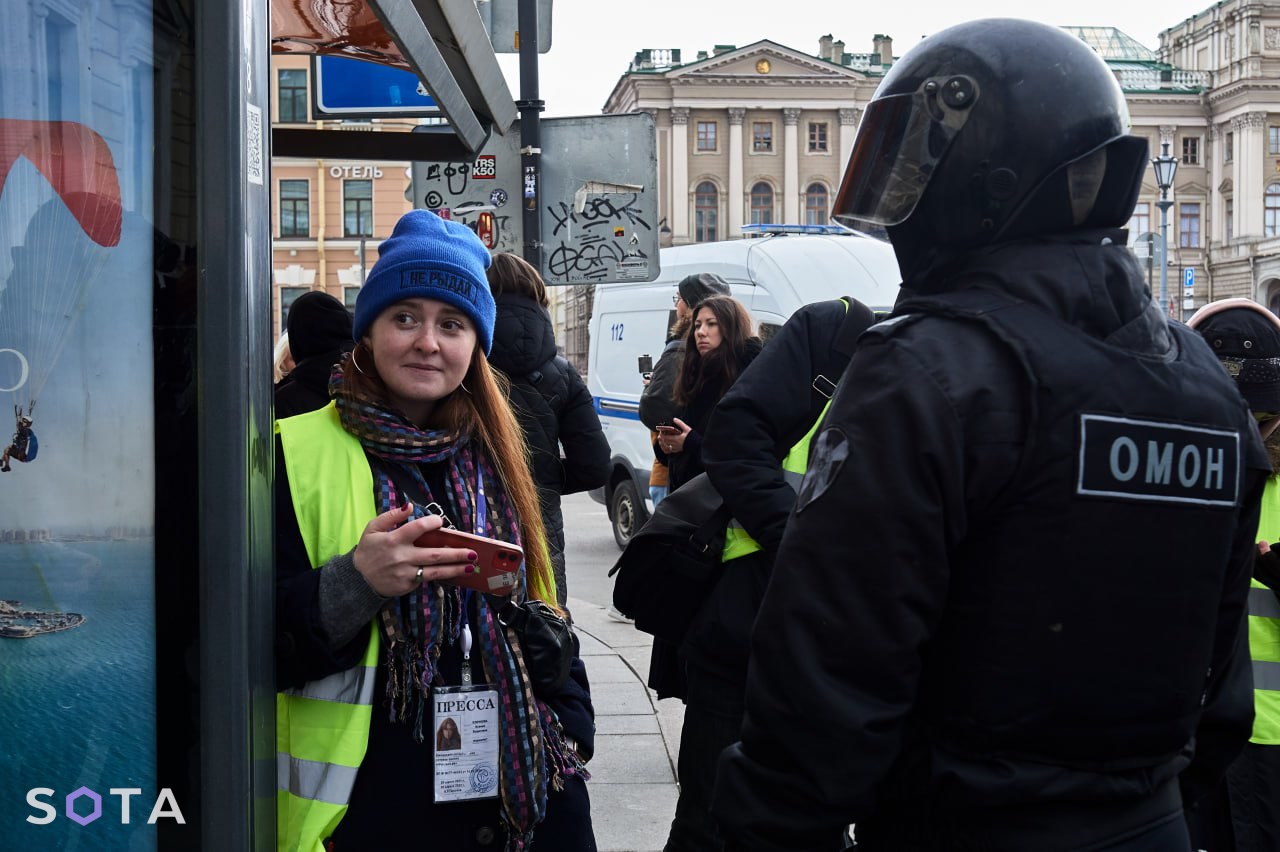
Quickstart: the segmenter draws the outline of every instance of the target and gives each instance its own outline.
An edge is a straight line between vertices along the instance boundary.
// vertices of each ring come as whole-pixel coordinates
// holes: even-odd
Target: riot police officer
[[[753,634],[743,738],[722,755],[713,808],[729,850],[820,849],[838,826],[855,822],[859,850],[1188,850],[1181,802],[1212,785],[1249,735],[1250,681],[1242,624],[1266,461],[1249,411],[1203,340],[1156,309],[1121,229],[1131,215],[1147,159],[1146,141],[1129,134],[1127,107],[1114,77],[1094,51],[1059,28],[1000,18],[957,25],[922,41],[893,66],[867,108],[836,204],[836,216],[886,226],[905,281],[893,316],[864,333],[818,436]]]

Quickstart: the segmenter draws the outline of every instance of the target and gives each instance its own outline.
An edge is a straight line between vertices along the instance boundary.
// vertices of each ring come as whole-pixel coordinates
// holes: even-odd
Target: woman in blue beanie
[[[363,850],[595,850],[584,782],[594,726],[584,668],[577,658],[568,682],[546,695],[534,692],[520,639],[497,616],[503,600],[451,582],[477,572],[475,550],[416,546],[420,536],[443,525],[520,545],[526,554],[514,595],[556,603],[555,588],[537,496],[519,427],[506,399],[506,389],[488,363],[496,308],[485,277],[490,255],[469,228],[418,209],[401,218],[358,296],[354,319],[355,350],[332,374],[328,407],[277,422],[277,503],[278,849],[308,852]],[[456,719],[462,747],[438,752],[432,735],[446,716]]]

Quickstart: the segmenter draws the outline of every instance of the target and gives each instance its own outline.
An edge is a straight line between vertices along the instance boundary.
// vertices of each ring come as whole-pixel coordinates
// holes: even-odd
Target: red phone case
[[[458,548],[474,550],[478,554],[477,564],[479,572],[461,575],[448,582],[484,593],[504,596],[510,595],[518,580],[519,569],[523,559],[523,550],[516,545],[452,529],[442,528],[423,534],[415,543],[418,547],[439,547]]]

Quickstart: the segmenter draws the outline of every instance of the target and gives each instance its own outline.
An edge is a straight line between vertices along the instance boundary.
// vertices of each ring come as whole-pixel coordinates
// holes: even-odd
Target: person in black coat
[[[639,416],[642,423],[651,430],[652,440],[657,441],[656,429],[660,425],[670,425],[679,412],[674,397],[674,386],[683,362],[686,336],[693,319],[693,307],[712,295],[731,295],[730,285],[714,273],[700,273],[687,276],[678,283],[674,304],[675,321],[670,329],[661,354],[642,393],[639,405]],[[666,465],[655,458],[650,477],[650,495],[655,508],[670,491],[669,472]]]
[[[715,407],[702,446],[702,460],[707,473],[735,520],[761,549],[731,558],[691,625],[682,646],[688,684],[679,758],[680,797],[666,850],[715,850],[723,847],[709,810],[719,753],[738,739],[744,710],[750,630],[769,579],[784,527],[797,498],[795,488],[784,475],[781,461],[820,418],[858,335],[875,319],[869,308],[852,299],[820,302],[802,307],[788,320]],[[833,831],[830,841],[838,845],[840,836]]]
[[[674,426],[660,432],[654,446],[656,458],[670,468],[670,486],[672,491],[702,472],[703,435],[715,405],[762,350],[762,342],[753,333],[751,318],[741,303],[729,296],[715,295],[704,300],[694,308],[694,319],[685,338],[686,351],[673,390],[679,416],[672,417]],[[683,658],[676,644],[656,637],[652,649],[648,684],[661,698],[674,697],[685,698],[687,689]]]
[[[672,390],[678,413],[669,427],[659,427],[659,437],[654,443],[655,456],[670,470],[670,489],[674,490],[703,471],[702,458],[703,437],[713,409],[746,368],[762,350],[762,342],[753,332],[752,321],[744,306],[730,296],[715,295],[705,299],[694,308],[693,320],[685,339],[685,352]]]
[[[968,22],[931,35],[894,65],[870,103],[837,200],[834,216],[887,226],[904,280],[893,316],[865,331],[820,427],[752,635],[741,740],[722,753],[712,808],[728,850],[819,850],[844,826],[855,823],[859,852],[986,850],[1191,852],[1182,809],[1211,788],[1249,736],[1252,699],[1244,618],[1261,490],[1270,469],[1251,413],[1206,343],[1155,305],[1124,233],[1147,167],[1147,141],[1131,135],[1123,93],[1097,53],[1059,28],[1009,18]]]
[[[487,275],[498,307],[490,363],[505,373],[511,383],[510,400],[529,446],[534,481],[537,487],[553,563],[560,607],[565,607],[567,593],[561,496],[604,486],[609,475],[609,448],[589,391],[572,364],[557,353],[544,283],[536,270],[523,259],[506,253],[495,255]]]
[[[275,417],[279,419],[319,409],[329,403],[329,380],[334,365],[353,348],[351,314],[339,300],[322,291],[310,291],[298,297],[290,308],[286,324],[288,344],[295,365],[276,387],[274,395]]]

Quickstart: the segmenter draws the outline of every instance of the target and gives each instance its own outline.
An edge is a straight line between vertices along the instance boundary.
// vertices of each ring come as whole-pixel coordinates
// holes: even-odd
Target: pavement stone
[[[599,852],[662,852],[679,793],[674,770],[684,706],[676,700],[657,701],[654,693],[646,687],[651,638],[630,625],[610,619],[604,606],[571,598],[569,602],[591,685],[597,728],[594,755],[588,767],[593,775],[588,787],[592,801],[593,822]]]

